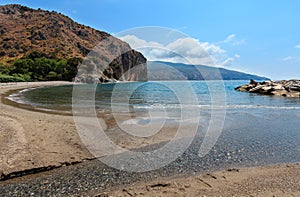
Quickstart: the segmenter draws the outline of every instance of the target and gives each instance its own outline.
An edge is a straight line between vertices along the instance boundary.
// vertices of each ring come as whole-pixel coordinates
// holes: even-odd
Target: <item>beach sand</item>
[[[82,142],[76,130],[75,124],[72,116],[56,114],[44,113],[36,111],[28,110],[5,104],[1,101],[0,108],[0,175],[7,175],[15,172],[46,167],[59,167],[94,158],[86,148]],[[118,189],[112,188],[113,191],[101,194],[109,196],[300,196],[300,165],[296,164],[283,164],[279,165],[226,170],[204,174],[197,174],[187,177],[180,177],[176,176],[165,178],[158,177],[153,181],[145,183],[134,183],[129,186],[121,186]],[[152,138],[139,140],[131,139],[125,134],[119,135],[118,131],[109,130],[107,134],[112,138],[115,143],[126,148],[134,148],[165,141],[174,136],[174,129],[167,129],[166,134],[162,133]],[[5,95],[8,91],[35,87],[70,84],[70,82],[39,82],[37,83],[22,83],[0,84],[0,96]]]
[[[17,104],[11,103],[8,105],[3,103],[3,98],[10,92],[29,88],[73,84],[70,82],[66,82],[55,81],[51,82],[5,83],[0,84],[0,96],[1,98],[0,109],[0,175],[8,175],[13,173],[32,169],[48,167],[55,168],[95,158],[82,142],[76,129],[73,117],[68,113],[47,113],[36,110],[29,110],[18,107]],[[121,131],[116,126],[114,119],[111,114],[102,114],[98,119],[108,126],[106,134],[114,143],[123,148],[132,149],[143,147],[149,145],[167,141],[173,138],[176,133],[176,126],[172,125],[164,129],[156,135],[145,138],[138,138]],[[104,155],[110,154],[109,150]]]
[[[1,101],[0,106],[0,172],[5,175],[18,171],[22,171],[34,168],[40,168],[48,166],[57,167],[68,163],[81,161],[88,158],[92,158],[92,156],[82,143],[77,133],[72,116],[68,116],[43,113],[27,110],[4,104]],[[0,84],[0,95],[1,97],[8,91],[35,87],[70,84],[70,82],[33,82],[31,83],[20,83]]]
[[[121,187],[115,191],[99,194],[108,196],[153,196],[167,196],[171,197],[176,196],[197,196],[201,197],[216,196],[252,196],[283,197],[300,196],[300,164],[282,164],[272,166],[231,169],[186,177],[171,177],[160,179],[147,183],[138,183],[128,187]]]

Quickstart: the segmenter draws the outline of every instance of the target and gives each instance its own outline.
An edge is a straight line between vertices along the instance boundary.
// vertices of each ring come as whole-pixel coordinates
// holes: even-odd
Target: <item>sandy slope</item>
[[[66,116],[42,113],[22,109],[6,105],[1,102],[0,107],[0,172],[7,174],[16,171],[53,165],[59,167],[62,163],[69,162],[79,161],[85,158],[89,158],[92,157],[82,144],[77,134],[72,116]],[[32,87],[67,84],[68,82],[37,82],[33,83],[24,83],[0,84],[0,97],[9,90]]]

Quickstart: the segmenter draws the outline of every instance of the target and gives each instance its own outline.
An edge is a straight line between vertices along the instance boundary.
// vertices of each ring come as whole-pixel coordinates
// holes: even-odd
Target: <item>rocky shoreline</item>
[[[286,97],[300,98],[300,80],[290,80],[274,81],[270,81],[272,80],[261,82],[257,82],[251,79],[249,84],[242,85],[235,88],[236,91],[255,93],[267,95],[283,96]]]

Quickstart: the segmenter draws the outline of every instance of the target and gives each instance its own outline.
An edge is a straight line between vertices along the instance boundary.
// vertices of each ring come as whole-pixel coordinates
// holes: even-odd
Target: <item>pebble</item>
[[[266,135],[263,133],[248,133],[246,129],[243,137],[238,137],[242,131],[238,129],[237,133],[232,132],[228,133],[224,132],[220,137],[212,152],[203,157],[198,157],[198,153],[203,137],[196,138],[188,149],[176,160],[170,164],[160,169],[142,173],[128,172],[119,170],[109,167],[97,160],[85,161],[84,163],[61,167],[46,173],[42,173],[31,176],[14,179],[6,181],[0,181],[0,191],[1,197],[13,196],[91,196],[109,191],[113,189],[139,182],[148,182],[159,177],[170,177],[181,173],[187,176],[199,173],[208,173],[206,172],[222,169],[238,169],[239,167],[271,164],[295,161],[300,161],[299,136],[294,135],[290,137],[284,133],[284,135]],[[188,183],[183,188],[189,188]],[[276,143],[277,141],[282,143]]]

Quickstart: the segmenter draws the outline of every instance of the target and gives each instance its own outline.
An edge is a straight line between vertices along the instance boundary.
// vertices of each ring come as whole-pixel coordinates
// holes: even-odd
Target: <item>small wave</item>
[[[257,105],[195,105],[177,104],[155,104],[151,105],[138,105],[132,106],[136,109],[163,109],[161,108],[168,109],[193,109],[197,108],[204,109],[273,109],[292,110],[300,110],[300,106],[277,106]]]
[[[70,114],[73,112],[66,110],[62,110],[50,109],[46,108],[36,107],[37,108],[33,108],[36,110],[46,112],[50,112],[60,114]]]
[[[234,109],[241,108],[254,109],[258,108],[256,109],[278,109],[293,110],[299,110],[300,108],[300,107],[295,107],[297,106],[292,107],[286,106],[275,106],[259,105],[227,105],[229,106],[225,107],[230,109],[230,108]]]
[[[31,87],[33,88],[27,88],[19,91],[19,94],[29,91],[36,89],[38,88],[35,87]]]
[[[27,102],[22,99],[21,96],[24,92],[27,92],[35,89],[37,88],[25,88],[27,89],[23,89],[19,91],[16,93],[14,93],[6,97],[8,99],[14,102],[22,104],[27,104]]]
[[[13,94],[11,95],[10,95],[7,97],[6,98],[11,101],[21,104],[27,104],[27,102],[26,102],[18,96],[20,96],[20,94]]]

